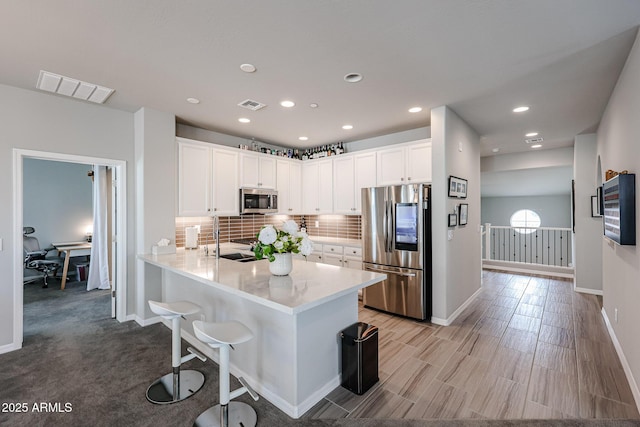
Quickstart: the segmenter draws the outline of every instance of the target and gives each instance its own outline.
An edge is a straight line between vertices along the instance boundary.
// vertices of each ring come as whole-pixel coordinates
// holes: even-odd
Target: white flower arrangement
[[[279,253],[299,253],[306,257],[313,251],[313,244],[306,232],[299,231],[297,223],[293,220],[286,220],[279,231],[274,225],[267,225],[263,226],[257,236],[258,241],[254,250],[254,253],[257,259],[268,258],[270,262],[276,261],[274,254]]]

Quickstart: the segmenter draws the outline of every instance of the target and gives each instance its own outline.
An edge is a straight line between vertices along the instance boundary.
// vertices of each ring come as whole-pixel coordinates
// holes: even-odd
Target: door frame
[[[14,272],[13,276],[14,290],[13,349],[22,348],[24,330],[23,325],[23,311],[24,307],[23,294],[23,257],[22,240],[23,218],[23,159],[28,158],[73,163],[90,164],[113,167],[116,171],[116,185],[118,210],[115,220],[118,234],[115,239],[117,250],[114,266],[116,267],[116,273],[113,278],[112,286],[116,293],[116,319],[120,322],[126,321],[127,293],[127,265],[126,261],[127,251],[126,244],[127,240],[126,167],[126,161],[59,153],[19,149],[13,149],[13,242]]]

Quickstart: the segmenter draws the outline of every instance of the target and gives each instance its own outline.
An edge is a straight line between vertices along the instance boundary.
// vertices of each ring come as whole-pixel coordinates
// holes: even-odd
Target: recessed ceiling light
[[[252,73],[256,71],[256,67],[255,66],[251,64],[246,63],[240,65],[240,69],[244,72],[248,73]]]
[[[528,110],[531,108],[527,106],[521,106],[513,109],[513,112],[517,113],[529,111]]]
[[[312,103],[308,106],[310,106],[310,108],[318,108],[319,105],[316,103]]]
[[[417,113],[422,111],[422,108],[420,107],[413,107],[408,110],[411,113]]]
[[[496,153],[500,151],[500,148],[493,148],[492,151],[494,153]]]
[[[346,130],[350,130],[354,128],[353,127],[352,125],[344,125],[343,124],[342,129]]]
[[[361,74],[357,73],[350,73],[344,76],[344,78],[345,81],[352,83],[360,82],[363,78],[363,77]]]
[[[199,99],[190,97],[191,98],[187,98],[187,102],[191,103],[192,104],[199,104],[200,102],[200,100]]]
[[[246,118],[239,118],[238,121],[242,123],[250,123],[250,119]]]
[[[293,101],[287,100],[285,100],[281,102],[280,103],[281,106],[286,108],[290,108],[295,106],[295,104]]]
[[[536,132],[532,132],[528,133],[524,136],[529,137],[533,137],[538,135],[540,133]]]
[[[537,144],[529,146],[533,149],[537,148],[541,148],[543,146],[540,144]]]
[[[307,141],[308,139],[308,137],[304,136],[300,136],[298,139],[301,141]]]

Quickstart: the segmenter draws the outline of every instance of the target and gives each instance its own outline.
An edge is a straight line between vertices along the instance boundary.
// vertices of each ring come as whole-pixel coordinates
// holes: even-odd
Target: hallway
[[[483,271],[483,291],[452,325],[444,327],[397,317],[360,307],[360,320],[379,327],[379,368],[380,382],[362,396],[357,396],[339,387],[305,415],[310,418],[391,418],[424,419],[484,418],[495,419],[610,418],[640,419],[630,388],[601,314],[600,297],[572,292],[572,282],[491,271]]]

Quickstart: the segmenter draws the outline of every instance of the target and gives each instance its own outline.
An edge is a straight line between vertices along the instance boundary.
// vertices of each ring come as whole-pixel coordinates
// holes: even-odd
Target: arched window
[[[527,209],[517,210],[511,217],[510,220],[510,224],[518,233],[525,234],[529,234],[535,231],[534,228],[540,227],[541,221],[540,216],[535,212],[531,210]],[[528,227],[526,228],[518,228],[520,227]]]

